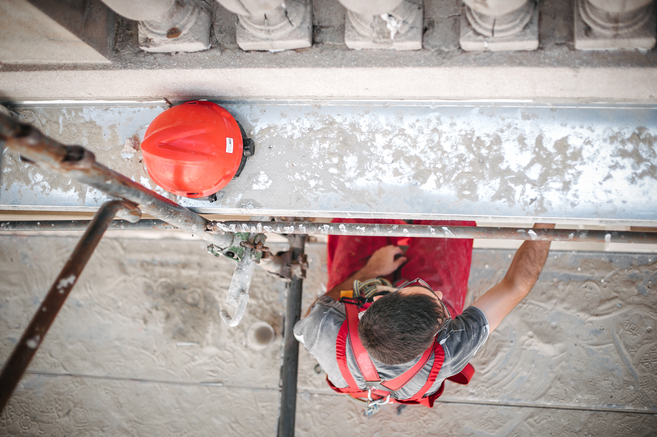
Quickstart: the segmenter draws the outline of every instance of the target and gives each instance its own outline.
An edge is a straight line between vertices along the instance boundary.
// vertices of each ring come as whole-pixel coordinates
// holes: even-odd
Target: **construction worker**
[[[366,402],[366,414],[372,414],[380,405],[390,402],[431,406],[441,393],[446,379],[467,385],[474,372],[469,362],[504,318],[529,292],[538,278],[548,255],[550,241],[525,241],[518,250],[504,278],[463,311],[472,254],[472,240],[459,239],[360,237],[330,236],[328,244],[328,292],[318,299],[305,318],[296,323],[294,335],[317,360],[326,373],[329,385],[336,391]],[[448,221],[415,221],[414,224],[437,226],[475,226],[474,222]],[[345,223],[375,223],[406,225],[402,220],[367,221],[350,219],[333,221]],[[551,228],[555,226],[536,224],[535,228]],[[401,246],[407,246],[405,253]]]

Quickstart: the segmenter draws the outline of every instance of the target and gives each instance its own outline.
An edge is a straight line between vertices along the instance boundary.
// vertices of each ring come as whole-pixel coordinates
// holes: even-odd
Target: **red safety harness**
[[[357,399],[365,401],[369,404],[376,403],[381,404],[391,402],[403,404],[421,404],[430,408],[434,405],[434,401],[441,395],[444,389],[444,381],[436,392],[428,396],[424,396],[434,383],[444,361],[444,350],[437,340],[423,354],[415,365],[398,377],[385,381],[381,379],[375,366],[360,340],[358,334],[359,313],[367,309],[372,303],[364,303],[359,299],[343,297],[339,300],[345,304],[346,318],[339,331],[336,343],[336,357],[342,375],[349,387],[341,388],[336,387],[327,379],[329,386],[338,393],[345,393]],[[422,369],[433,354],[435,358],[429,377],[423,387],[411,398],[399,400],[391,397],[391,392],[396,391],[403,387]],[[351,347],[359,370],[368,385],[368,389],[362,389],[358,387],[347,365],[347,339]],[[452,381],[464,385],[469,383],[474,373],[474,367],[469,364],[458,374],[447,378]]]

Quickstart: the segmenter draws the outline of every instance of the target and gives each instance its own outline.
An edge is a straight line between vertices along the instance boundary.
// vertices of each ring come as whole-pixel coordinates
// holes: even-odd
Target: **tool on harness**
[[[348,386],[343,388],[336,387],[326,378],[329,385],[335,392],[348,394],[354,398],[366,403],[365,414],[370,415],[375,413],[381,405],[388,403],[417,404],[433,407],[435,401],[442,393],[444,389],[444,381],[433,394],[425,396],[435,382],[444,360],[444,350],[437,340],[429,347],[409,370],[390,380],[382,380],[375,366],[361,342],[358,333],[359,314],[367,310],[372,303],[372,298],[376,293],[376,285],[382,285],[389,286],[389,282],[384,279],[377,279],[362,283],[354,281],[354,291],[342,291],[340,300],[345,306],[346,318],[339,331],[336,343],[336,356],[341,373]],[[433,362],[429,376],[421,389],[409,399],[394,399],[394,393],[403,387],[415,377],[433,356]],[[356,382],[347,364],[347,343],[349,343],[358,368],[365,381],[366,388],[361,388]],[[469,364],[458,374],[446,378],[460,384],[468,384],[474,373],[474,368]]]
[[[386,294],[390,291],[379,291],[379,288],[382,287],[392,288],[392,284],[384,278],[376,278],[361,282],[356,279],[353,284],[353,293],[352,291],[354,297],[362,297],[371,302],[374,296],[382,294]]]

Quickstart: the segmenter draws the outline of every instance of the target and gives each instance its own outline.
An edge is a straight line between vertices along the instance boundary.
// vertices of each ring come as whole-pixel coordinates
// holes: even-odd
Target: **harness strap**
[[[357,306],[352,304],[345,304],[346,316],[346,322],[348,326],[348,336],[356,361],[358,367],[366,382],[380,382],[381,380],[375,366],[361,342],[358,333],[358,313],[359,311]]]
[[[346,318],[341,327],[336,342],[336,358],[341,372],[349,387],[338,389],[331,385],[337,391],[350,394],[355,397],[367,396],[368,394],[384,397],[388,396],[390,392],[398,390],[405,385],[419,373],[425,365],[433,352],[435,357],[431,372],[426,385],[414,396],[420,399],[433,384],[442,366],[444,355],[442,347],[436,342],[433,348],[428,348],[414,365],[401,375],[376,387],[370,387],[368,391],[360,389],[355,381],[347,363],[347,338],[350,342],[356,361],[356,365],[366,381],[378,383],[381,381],[375,366],[361,342],[359,338],[357,328],[359,320],[358,316],[359,310],[357,304],[345,303]]]
[[[441,345],[435,340],[433,347],[428,348],[414,365],[400,376],[382,383],[375,366],[361,342],[358,335],[359,311],[359,306],[355,300],[352,304],[351,299],[344,299],[345,304],[346,318],[340,328],[336,342],[336,357],[340,371],[348,386],[344,388],[336,388],[326,376],[328,384],[335,392],[348,394],[355,398],[380,400],[390,396],[390,392],[399,390],[411,380],[422,370],[433,353],[434,359],[430,374],[422,388],[410,398],[401,400],[393,399],[394,402],[402,404],[420,404],[431,408],[436,400],[444,391],[444,381],[435,393],[429,396],[423,397],[434,383],[442,367],[444,360],[444,351]],[[364,390],[359,388],[347,364],[347,339],[351,345],[356,361],[356,365],[367,383],[379,383]],[[468,363],[460,373],[447,378],[452,381],[461,384],[468,384],[474,373],[474,367]]]
[[[463,370],[459,373],[448,378],[451,381],[463,385],[468,385],[475,372],[475,370],[472,365],[468,363]]]
[[[351,373],[348,368],[346,353],[347,334],[348,326],[345,320],[340,329],[336,342],[336,356],[340,371],[348,386],[349,387],[341,390],[347,390],[358,387]]]
[[[434,355],[434,361],[429,377],[423,387],[413,396],[408,400],[413,401],[420,402],[424,395],[431,387],[435,381],[444,361],[444,351],[441,345],[435,340],[433,349]],[[443,384],[438,391],[442,394]],[[431,351],[431,348],[427,349]]]
[[[432,348],[427,348],[427,349],[413,367],[412,367],[401,375],[393,379],[386,381],[382,385],[388,389],[392,391],[396,391],[407,384],[410,380],[414,378],[425,365],[427,362],[433,350]],[[442,360],[439,364],[442,365]],[[435,360],[434,362],[434,368],[435,366]]]

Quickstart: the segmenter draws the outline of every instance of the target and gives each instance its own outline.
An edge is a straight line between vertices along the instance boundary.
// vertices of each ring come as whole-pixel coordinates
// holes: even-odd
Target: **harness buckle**
[[[390,392],[391,390],[382,384],[386,381],[385,380],[381,380],[377,382],[368,382],[364,383],[368,386],[368,390],[373,390],[371,389],[383,391]]]
[[[374,400],[372,398],[372,391],[374,388],[373,386],[369,386],[367,394],[368,400],[366,404],[365,411],[365,416],[370,416],[377,412],[380,406],[390,403],[392,403],[390,399],[392,394],[389,391],[387,397]]]

